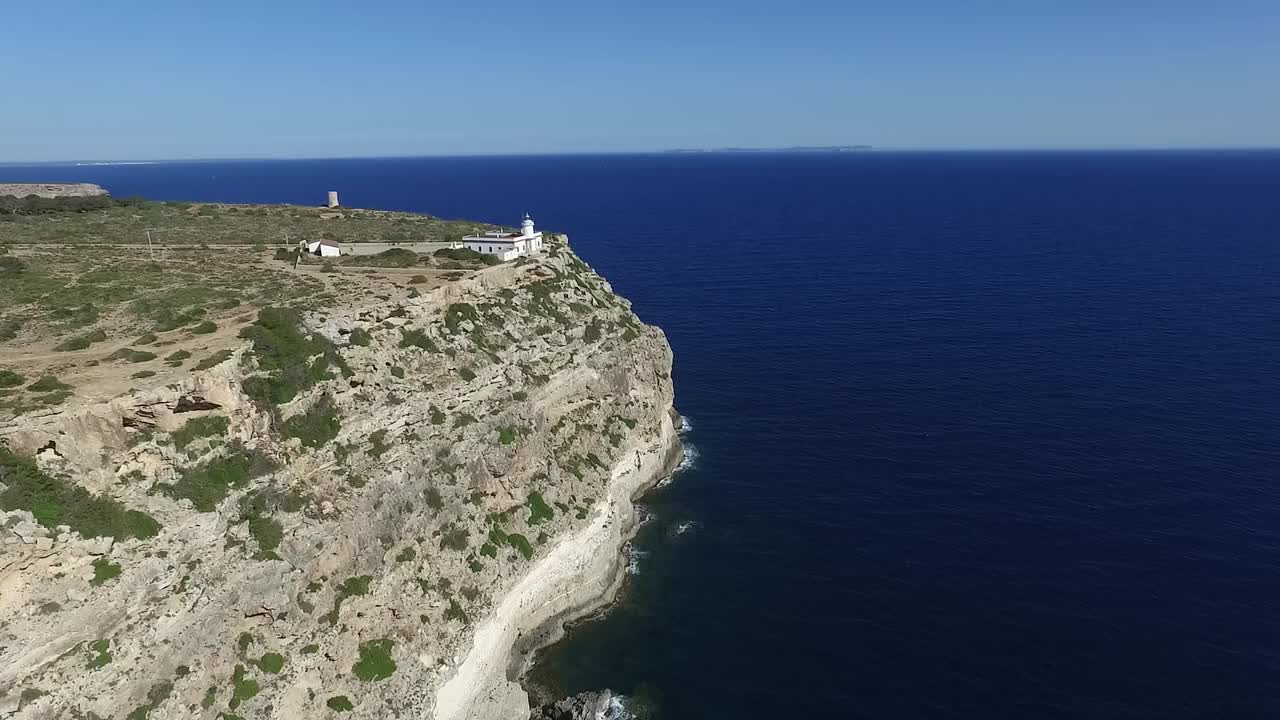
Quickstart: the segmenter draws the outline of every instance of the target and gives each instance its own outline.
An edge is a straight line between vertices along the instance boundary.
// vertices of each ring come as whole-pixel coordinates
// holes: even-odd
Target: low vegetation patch
[[[70,389],[71,386],[64,384],[55,377],[47,374],[27,387],[28,390],[39,393]]]
[[[260,686],[256,680],[248,676],[245,668],[237,663],[233,672],[232,681],[232,696],[228,704],[228,708],[234,710],[243,702],[253,698],[260,692]]]
[[[0,510],[29,510],[41,526],[52,529],[60,525],[67,525],[84,537],[145,538],[155,537],[161,525],[145,513],[128,509],[113,499],[93,495],[82,487],[66,480],[46,474],[30,459],[16,455],[0,446],[0,481],[6,488],[0,495]]]
[[[199,438],[210,437],[224,437],[229,425],[228,417],[217,415],[191,419],[179,429],[172,434],[172,439],[176,448],[183,449]]]
[[[121,574],[121,566],[110,562],[110,560],[104,557],[100,557],[93,562],[94,576],[90,582],[91,585],[102,585]]]
[[[0,370],[0,388],[6,388],[19,386],[25,381],[25,377],[15,372],[7,370]]]
[[[231,490],[244,487],[251,479],[271,472],[275,467],[271,460],[258,451],[237,447],[230,454],[212,460],[196,467],[183,471],[177,482],[161,488],[173,497],[190,499],[197,510],[203,512],[212,512]]]
[[[320,448],[335,439],[341,428],[340,417],[331,396],[325,393],[307,412],[288,418],[284,423],[284,433],[289,437],[299,438],[303,446],[313,448]]]
[[[444,616],[446,621],[451,620],[457,620],[464,624],[468,624],[469,620],[465,612],[461,606],[456,600],[451,598],[449,607],[445,611]]]
[[[234,353],[230,350],[225,349],[219,351],[200,361],[194,366],[194,370],[198,371],[210,369],[219,365],[232,357]],[[186,353],[186,357],[190,357],[190,353]],[[174,353],[175,356],[180,353]]]
[[[86,334],[81,335],[70,338],[59,344],[54,349],[58,351],[73,351],[86,349],[90,347],[93,343],[106,341],[107,337],[104,330],[99,329]]]
[[[524,429],[511,426],[499,426],[496,430],[498,434],[498,442],[503,445],[508,445],[512,444],[525,433]]]
[[[113,658],[109,651],[110,643],[110,639],[98,639],[89,646],[93,655],[89,662],[90,669],[99,669],[111,663]]]
[[[370,434],[369,439],[370,446],[369,449],[369,455],[375,458],[379,458],[392,447],[386,440],[388,431],[384,429],[380,429]]]
[[[366,347],[370,345],[371,341],[371,335],[367,330],[358,327],[353,329],[348,338],[348,343],[353,346]]]
[[[148,351],[139,351],[132,348],[123,348],[112,353],[109,358],[115,360],[125,360],[131,363],[137,363],[149,361],[157,358],[156,354]]]
[[[354,707],[348,697],[344,695],[332,696],[326,700],[326,706],[337,712],[350,712]]]
[[[528,525],[536,525],[542,522],[551,520],[554,516],[554,512],[550,506],[544,500],[540,493],[535,492],[528,495],[527,504],[530,512],[530,516],[528,520]]]
[[[450,259],[456,261],[477,263],[490,266],[502,263],[496,256],[484,254],[467,248],[447,248],[435,251],[433,255],[438,258]]]
[[[390,639],[370,640],[359,645],[359,659],[352,668],[352,673],[359,679],[365,682],[380,681],[388,678],[397,671],[397,666],[391,656],[394,646],[394,641]]]
[[[419,329],[410,329],[402,328],[401,333],[402,333],[399,347],[404,348],[416,348],[432,352],[439,352],[439,348],[423,330]]]
[[[285,665],[285,659],[282,655],[272,652],[267,652],[256,663],[257,667],[264,672],[271,674],[279,674]]]
[[[392,248],[373,255],[356,255],[348,256],[342,264],[347,265],[379,267],[394,267],[398,268],[411,267],[418,263],[419,257],[417,253],[405,248]]]
[[[333,607],[329,614],[321,617],[321,620],[327,622],[331,625],[336,625],[339,616],[340,606],[347,598],[367,595],[372,577],[367,575],[349,578],[336,588]]]
[[[464,528],[450,528],[443,533],[440,542],[441,549],[450,549],[460,551],[466,550],[468,543],[468,531]]]
[[[264,374],[245,379],[244,390],[250,397],[265,404],[278,405],[292,401],[300,392],[331,377],[330,369],[336,368],[349,375],[350,369],[329,341],[318,335],[305,332],[299,313],[291,308],[268,307],[260,310],[256,322],[242,331],[240,335],[252,341],[252,354]]]

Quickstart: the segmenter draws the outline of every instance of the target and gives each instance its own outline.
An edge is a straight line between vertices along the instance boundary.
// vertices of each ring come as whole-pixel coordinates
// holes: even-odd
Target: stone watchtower
[[[329,208],[335,208],[339,207],[338,192],[336,191],[328,191],[328,197],[327,204]]]

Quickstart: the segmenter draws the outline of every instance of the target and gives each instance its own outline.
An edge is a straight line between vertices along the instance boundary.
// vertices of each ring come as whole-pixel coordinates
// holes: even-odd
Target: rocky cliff
[[[666,473],[679,451],[672,421],[671,351],[660,329],[648,326],[558,237],[542,256],[481,270],[464,279],[407,298],[351,297],[321,311],[264,310],[226,360],[157,387],[140,388],[110,399],[28,414],[0,425],[0,593],[0,718],[419,718],[528,717],[528,703],[515,680],[522,652],[560,618],[608,595],[619,580],[617,552],[634,524],[630,498]]]

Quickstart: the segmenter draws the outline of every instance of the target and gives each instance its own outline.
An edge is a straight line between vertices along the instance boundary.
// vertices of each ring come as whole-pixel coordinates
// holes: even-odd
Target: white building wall
[[[326,246],[317,241],[314,241],[307,244],[307,253],[316,254],[322,257],[333,257],[340,256],[340,248],[336,247]]]

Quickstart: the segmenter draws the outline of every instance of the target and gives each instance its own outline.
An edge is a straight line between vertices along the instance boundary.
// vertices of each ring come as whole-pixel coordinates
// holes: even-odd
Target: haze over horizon
[[[0,162],[638,152],[690,148],[870,145],[882,150],[1271,148],[1280,146],[1280,96],[1272,85],[1280,66],[1280,45],[1274,38],[1280,4],[1242,0],[1210,6],[1181,0],[1162,4],[1159,13],[1090,0],[1072,6],[1028,2],[1012,10],[990,0],[961,8],[934,0],[850,4],[821,0],[801,6],[768,0],[670,2],[663,0],[628,9],[569,1],[529,5],[500,0],[483,8],[430,9],[406,2],[383,2],[362,7],[330,2],[222,3],[218,15],[147,1],[116,9],[78,0],[53,7],[11,7],[0,53],[7,68],[6,113],[0,113]]]

